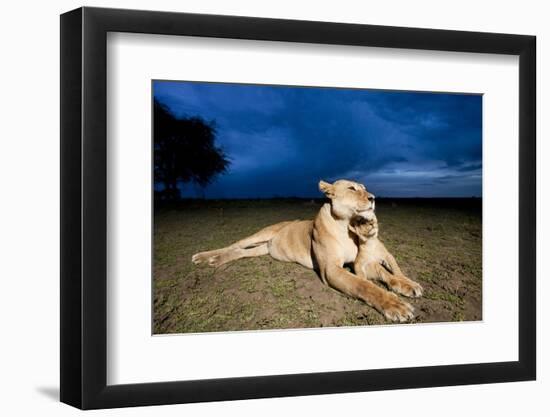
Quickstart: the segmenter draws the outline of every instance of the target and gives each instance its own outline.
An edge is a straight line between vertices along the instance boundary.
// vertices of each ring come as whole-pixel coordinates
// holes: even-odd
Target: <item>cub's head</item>
[[[361,217],[354,217],[350,222],[348,228],[351,232],[357,236],[360,242],[365,242],[369,239],[378,236],[378,223],[375,215],[374,218],[370,220],[367,220]]]
[[[367,191],[364,185],[356,182],[345,180],[338,180],[331,184],[321,180],[319,183],[319,189],[331,200],[332,210],[333,214],[342,219],[351,219],[356,216],[369,220],[374,218],[375,200],[375,196]]]

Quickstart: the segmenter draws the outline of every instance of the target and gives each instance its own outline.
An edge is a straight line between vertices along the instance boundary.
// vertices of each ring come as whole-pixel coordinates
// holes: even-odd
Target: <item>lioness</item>
[[[339,180],[331,184],[324,181],[319,181],[319,188],[331,202],[324,204],[314,220],[281,222],[265,228],[252,235],[221,249],[197,253],[191,259],[196,265],[205,262],[215,267],[240,258],[260,256],[268,254],[281,261],[298,263],[317,272],[324,283],[349,296],[362,300],[379,311],[392,321],[404,321],[411,317],[411,306],[393,293],[387,291],[370,281],[361,278],[345,269],[344,264],[354,262],[358,252],[355,236],[349,230],[350,219],[357,217],[368,219],[374,217],[375,197],[367,191],[364,185],[349,180]]]
[[[392,290],[400,294],[410,297],[418,297],[422,295],[423,290],[421,285],[410,279],[405,276],[399,267],[395,259],[378,238],[378,221],[374,214],[370,219],[358,218],[352,219],[349,226],[349,230],[357,236],[359,244],[359,249],[358,254],[354,262],[354,271],[359,276],[368,279],[379,280],[383,282]],[[411,306],[410,313],[410,318],[413,318],[413,310]]]

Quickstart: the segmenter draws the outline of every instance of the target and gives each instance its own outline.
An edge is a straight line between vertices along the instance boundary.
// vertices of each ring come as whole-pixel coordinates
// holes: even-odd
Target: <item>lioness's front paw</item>
[[[395,295],[390,293],[391,295],[382,303],[381,308],[383,313],[386,318],[392,321],[400,322],[404,322],[413,318],[414,318],[414,308],[408,303],[402,300]]]
[[[418,283],[407,278],[403,279],[397,280],[391,282],[391,289],[394,291],[407,297],[415,298],[417,297],[421,297],[423,293],[423,287]]]

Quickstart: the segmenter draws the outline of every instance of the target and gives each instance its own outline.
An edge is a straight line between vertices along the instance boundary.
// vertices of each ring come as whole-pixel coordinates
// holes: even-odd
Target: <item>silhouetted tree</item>
[[[163,104],[154,99],[154,170],[155,182],[161,182],[164,186],[163,197],[167,199],[180,199],[180,194],[177,186],[178,182],[194,182],[202,187],[208,185],[218,175],[226,171],[229,165],[229,161],[223,151],[215,145],[216,129],[214,122],[208,122],[199,117],[188,117],[178,118]]]

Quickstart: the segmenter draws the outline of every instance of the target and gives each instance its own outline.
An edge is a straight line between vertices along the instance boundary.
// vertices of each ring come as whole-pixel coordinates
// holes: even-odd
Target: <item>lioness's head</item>
[[[375,200],[375,196],[367,191],[364,185],[359,183],[347,180],[338,180],[331,184],[321,180],[319,183],[319,189],[331,200],[332,212],[338,217],[344,219],[350,219],[356,216],[369,220],[374,217]]]

